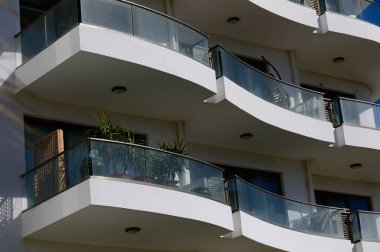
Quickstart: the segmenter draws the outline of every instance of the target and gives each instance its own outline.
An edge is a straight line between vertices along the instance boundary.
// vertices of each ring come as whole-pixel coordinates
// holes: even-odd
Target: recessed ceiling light
[[[362,166],[362,164],[360,163],[353,163],[355,164],[351,164],[350,167],[351,169],[356,170],[361,168]]]
[[[230,24],[235,24],[239,22],[240,20],[240,18],[238,17],[231,17],[227,19],[227,22]]]
[[[244,133],[240,135],[240,138],[244,140],[248,140],[252,138],[253,136],[253,134],[251,133]]]
[[[128,227],[130,228],[126,228],[125,231],[126,233],[132,235],[136,234],[142,230],[138,227]]]
[[[343,57],[337,57],[333,59],[333,63],[339,64],[340,63],[344,62],[345,58]]]
[[[111,91],[116,94],[121,94],[125,92],[126,92],[127,88],[123,86],[115,86],[113,87],[112,87]]]

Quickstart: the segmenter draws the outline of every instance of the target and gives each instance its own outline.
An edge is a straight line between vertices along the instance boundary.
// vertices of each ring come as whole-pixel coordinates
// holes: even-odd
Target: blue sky
[[[361,17],[359,16],[360,19],[370,22],[379,26],[380,26],[380,7],[375,5],[371,4],[360,14],[362,15]],[[380,4],[380,0],[374,0],[375,3]]]

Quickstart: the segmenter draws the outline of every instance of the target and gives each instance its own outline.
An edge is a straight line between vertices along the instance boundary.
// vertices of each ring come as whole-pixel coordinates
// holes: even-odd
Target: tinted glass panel
[[[217,165],[225,169],[226,178],[228,178],[236,175],[248,182],[263,189],[268,191],[279,195],[283,195],[281,177],[280,173],[262,171],[246,169],[238,168],[229,166]]]
[[[351,210],[352,211],[361,210],[370,211],[372,210],[371,203],[371,199],[368,197],[352,195],[332,192],[320,191],[316,190],[315,193],[316,199],[316,203],[320,205],[324,205],[328,206],[346,208]]]

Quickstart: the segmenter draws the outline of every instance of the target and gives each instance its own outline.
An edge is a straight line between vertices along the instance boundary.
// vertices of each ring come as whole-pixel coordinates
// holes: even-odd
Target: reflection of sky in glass
[[[369,4],[367,8],[365,8],[361,14],[357,17],[359,18],[366,21],[374,24],[378,26],[380,26],[380,7],[373,4]],[[380,5],[380,0],[373,0],[373,2],[378,4]]]

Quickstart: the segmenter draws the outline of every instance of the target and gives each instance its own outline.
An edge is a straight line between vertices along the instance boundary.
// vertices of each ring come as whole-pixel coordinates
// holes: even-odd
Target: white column
[[[292,79],[292,83],[298,86],[300,85],[299,70],[298,65],[296,59],[295,52],[293,51],[288,51],[289,58],[291,70]]]
[[[308,192],[309,199],[309,203],[315,204],[316,203],[314,189],[315,191],[314,184],[311,169],[311,161],[309,160],[305,160],[307,161],[304,161],[305,172],[306,178],[306,185]]]

